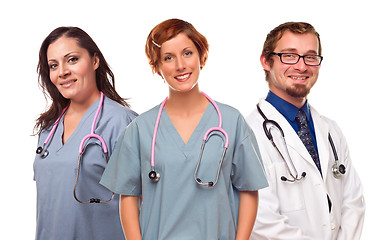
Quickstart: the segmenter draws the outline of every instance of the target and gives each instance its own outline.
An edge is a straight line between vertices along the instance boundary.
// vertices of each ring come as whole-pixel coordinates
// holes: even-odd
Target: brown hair
[[[173,38],[179,34],[182,33],[186,34],[192,41],[196,47],[199,53],[200,59],[201,69],[205,64],[208,56],[207,55],[209,48],[209,46],[206,38],[195,29],[192,24],[182,20],[178,19],[171,19],[164,21],[153,28],[148,36],[146,43],[145,49],[146,55],[148,59],[153,72],[158,74],[162,76],[158,68],[160,61],[160,46],[165,42]]]
[[[51,81],[50,76],[50,71],[47,59],[47,50],[50,44],[51,44],[61,37],[66,37],[76,39],[79,46],[87,50],[91,57],[95,55],[99,57],[99,66],[96,72],[96,83],[99,91],[103,91],[104,95],[124,106],[130,107],[129,106],[124,99],[119,96],[115,89],[115,82],[114,75],[101,52],[94,41],[92,39],[85,31],[77,27],[59,27],[54,30],[46,37],[41,46],[39,53],[39,60],[37,68],[39,84],[46,98],[48,97],[52,100],[52,104],[47,111],[42,113],[36,121],[35,130],[37,134],[40,134],[42,130],[49,128],[57,119],[60,115],[65,107],[69,104],[70,100],[63,97],[56,87]]]
[[[264,43],[262,53],[265,57],[270,63],[271,67],[273,65],[273,61],[271,58],[271,53],[274,52],[275,46],[276,48],[277,43],[282,37],[285,31],[290,31],[293,33],[301,34],[310,33],[314,34],[317,38],[318,39],[319,47],[318,45],[319,50],[318,54],[321,55],[322,54],[322,50],[321,45],[320,36],[313,26],[311,24],[304,22],[287,22],[278,26],[269,32]],[[268,71],[265,70],[266,79],[268,82]]]

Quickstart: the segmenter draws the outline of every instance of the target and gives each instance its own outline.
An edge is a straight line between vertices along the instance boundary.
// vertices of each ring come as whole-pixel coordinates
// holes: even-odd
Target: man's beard
[[[310,88],[307,88],[306,86],[298,84],[295,85],[291,87],[286,89],[286,93],[290,96],[296,98],[303,98],[307,96],[310,92]]]

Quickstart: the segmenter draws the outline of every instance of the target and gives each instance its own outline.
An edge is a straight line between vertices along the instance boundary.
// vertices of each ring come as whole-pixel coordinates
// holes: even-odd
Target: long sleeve
[[[346,173],[344,176],[344,189],[342,202],[341,219],[341,224],[337,239],[342,240],[359,240],[361,236],[364,221],[365,207],[365,203],[363,195],[363,187],[361,183],[360,179],[352,163],[347,143],[341,132],[341,149],[344,149],[343,153],[343,157],[346,169]]]

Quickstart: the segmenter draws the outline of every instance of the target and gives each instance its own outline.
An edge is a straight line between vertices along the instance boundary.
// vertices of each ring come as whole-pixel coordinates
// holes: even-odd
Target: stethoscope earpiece
[[[149,174],[149,178],[154,182],[158,182],[160,178],[160,174],[154,171],[150,171]]]
[[[285,177],[286,176],[281,176],[281,181],[282,181],[286,182],[284,181],[292,182],[299,181],[303,179],[304,177],[305,179],[306,173],[307,172],[302,172],[301,177],[302,178],[295,177],[294,176],[292,180]]]
[[[200,178],[196,178],[196,182],[201,185],[208,187],[213,187],[215,185],[214,182],[210,181],[206,183],[203,183],[201,179]]]

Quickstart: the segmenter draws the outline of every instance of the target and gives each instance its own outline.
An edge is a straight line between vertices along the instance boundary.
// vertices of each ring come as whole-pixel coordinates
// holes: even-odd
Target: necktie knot
[[[300,127],[303,126],[307,126],[307,120],[305,112],[301,109],[300,109],[297,114],[295,118],[297,122],[298,122]]]

